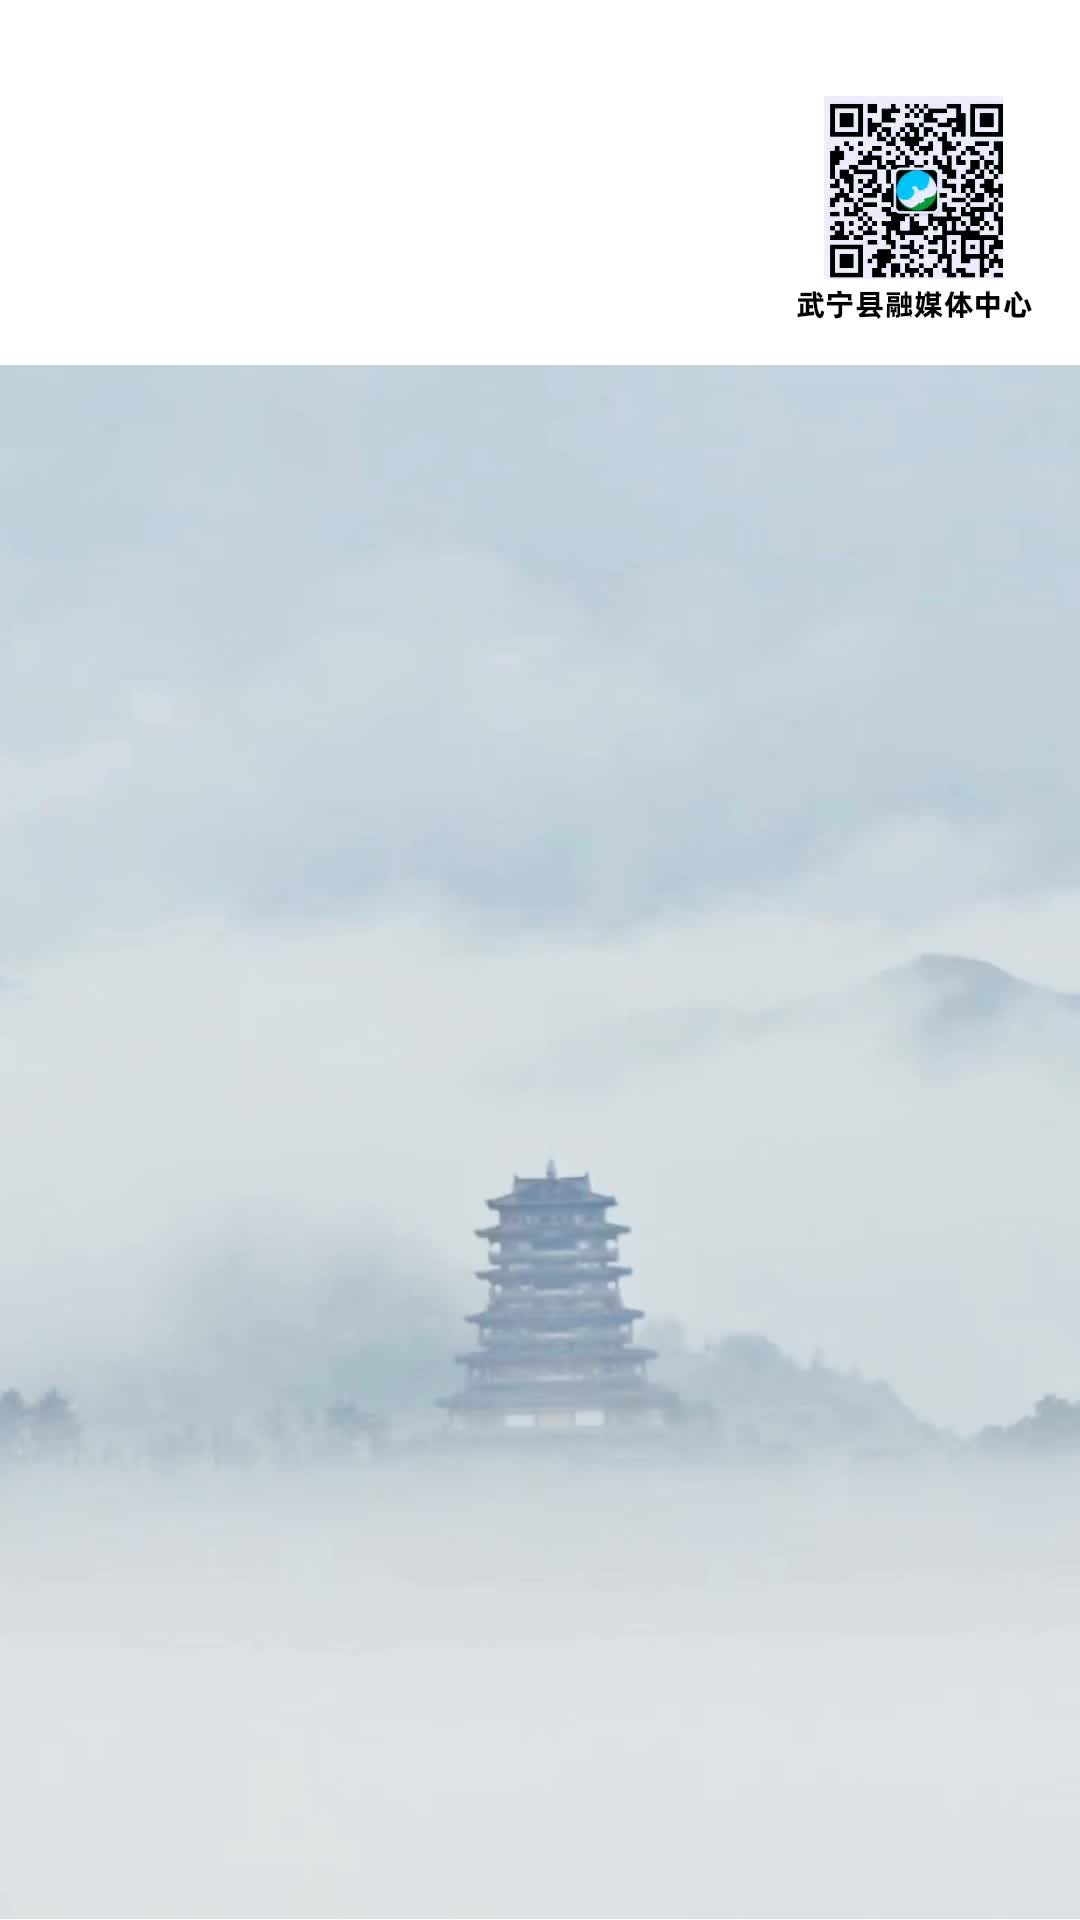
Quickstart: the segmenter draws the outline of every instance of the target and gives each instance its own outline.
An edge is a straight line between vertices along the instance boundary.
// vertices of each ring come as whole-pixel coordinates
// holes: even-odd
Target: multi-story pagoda
[[[479,1329],[476,1349],[456,1357],[465,1370],[465,1388],[444,1401],[454,1429],[480,1435],[501,1430],[544,1429],[662,1428],[679,1405],[676,1396],[648,1382],[645,1366],[656,1355],[633,1342],[633,1323],[643,1315],[622,1302],[620,1283],[632,1270],[620,1262],[619,1241],[630,1229],[607,1219],[615,1198],[592,1191],[589,1175],[559,1177],[551,1161],[543,1178],[514,1177],[512,1191],[485,1203],[498,1216],[495,1223],[475,1230],[488,1246],[489,1265],[477,1272],[490,1288],[487,1306],[466,1318]]]

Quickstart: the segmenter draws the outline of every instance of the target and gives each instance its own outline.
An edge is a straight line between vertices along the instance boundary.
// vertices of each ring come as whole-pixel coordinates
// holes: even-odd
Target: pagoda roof
[[[556,1317],[550,1310],[532,1307],[532,1304],[509,1306],[503,1301],[496,1307],[489,1306],[479,1311],[464,1316],[467,1323],[482,1326],[533,1327],[559,1331]],[[643,1310],[620,1304],[605,1305],[576,1312],[568,1308],[568,1325],[588,1328],[610,1324],[625,1324],[645,1316]]]
[[[595,1282],[597,1287],[633,1274],[633,1268],[612,1263],[591,1267],[569,1259],[565,1261],[538,1261],[531,1267],[513,1267],[495,1266],[474,1270],[476,1277],[490,1284],[498,1283],[505,1289],[513,1291],[516,1287],[564,1290],[575,1281]]]
[[[545,1175],[538,1177],[514,1175],[511,1192],[486,1200],[487,1207],[495,1210],[540,1204],[565,1205],[568,1201],[603,1208],[616,1204],[614,1196],[592,1192],[590,1175],[562,1176],[557,1174],[554,1162],[549,1162]]]
[[[503,1339],[496,1344],[481,1345],[455,1357],[456,1362],[469,1368],[487,1365],[497,1373],[502,1362],[528,1361],[542,1367],[550,1360],[563,1364],[568,1358],[578,1356],[587,1363],[623,1365],[623,1371],[630,1372],[636,1363],[647,1364],[657,1357],[655,1350],[628,1342],[607,1344],[578,1339],[573,1331],[567,1330],[565,1334],[555,1334],[543,1341]]]
[[[516,1231],[526,1235],[533,1230],[527,1227],[515,1226],[512,1212],[509,1219],[499,1221],[474,1229],[474,1235],[491,1240],[512,1237]],[[622,1224],[598,1219],[575,1228],[567,1228],[568,1232],[589,1233],[611,1237],[628,1234],[632,1228]],[[506,1205],[506,1201],[490,1200],[484,1203],[493,1208]],[[590,1200],[594,1202],[601,1196],[590,1196]]]

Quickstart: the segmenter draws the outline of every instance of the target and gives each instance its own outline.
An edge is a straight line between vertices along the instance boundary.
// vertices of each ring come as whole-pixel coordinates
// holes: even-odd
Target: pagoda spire
[[[549,1159],[546,1164],[545,1175],[546,1179],[554,1181],[557,1177],[556,1163],[554,1159]]]

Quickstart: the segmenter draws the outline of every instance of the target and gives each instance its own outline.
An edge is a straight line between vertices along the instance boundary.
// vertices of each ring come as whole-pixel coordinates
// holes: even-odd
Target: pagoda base
[[[546,1408],[531,1410],[451,1409],[449,1423],[450,1433],[471,1435],[478,1438],[514,1438],[540,1435],[585,1436],[615,1432],[621,1434],[663,1430],[670,1424],[662,1407],[647,1406],[640,1408]]]

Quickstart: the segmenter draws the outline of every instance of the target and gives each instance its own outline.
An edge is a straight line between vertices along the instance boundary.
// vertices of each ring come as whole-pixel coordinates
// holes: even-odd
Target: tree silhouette
[[[73,1457],[78,1450],[80,1438],[79,1426],[70,1403],[56,1389],[51,1389],[35,1404],[24,1411],[31,1453],[39,1459],[56,1460]]]
[[[1001,1449],[1024,1449],[1034,1451],[1067,1451],[1080,1450],[1080,1402],[1072,1401],[1057,1395],[1049,1394],[1043,1396],[1035,1405],[1033,1412],[1009,1427],[993,1426],[985,1428],[979,1436],[979,1443],[986,1447]]]
[[[329,1445],[333,1453],[342,1457],[352,1455],[364,1440],[374,1452],[381,1445],[384,1435],[384,1422],[377,1417],[363,1411],[352,1402],[341,1399],[326,1410],[325,1425]]]

